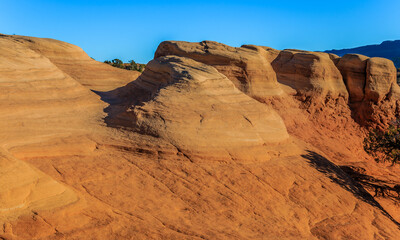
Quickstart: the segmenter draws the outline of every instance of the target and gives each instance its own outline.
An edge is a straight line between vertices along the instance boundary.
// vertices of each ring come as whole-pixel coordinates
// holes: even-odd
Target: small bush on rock
[[[364,150],[374,158],[378,162],[389,162],[393,165],[400,163],[400,120],[398,120],[389,125],[389,127],[385,130],[374,129],[369,132],[367,136],[364,140]]]

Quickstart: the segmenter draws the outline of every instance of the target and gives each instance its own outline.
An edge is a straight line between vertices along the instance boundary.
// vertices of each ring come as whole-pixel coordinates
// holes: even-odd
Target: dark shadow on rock
[[[359,167],[349,166],[340,166],[341,169],[350,176],[355,181],[365,187],[375,191],[375,196],[379,195],[379,194],[383,197],[390,199],[395,202],[400,201],[400,185],[395,182],[390,182],[378,179],[372,176],[365,174],[365,169]]]
[[[103,111],[108,115],[104,119],[106,124],[110,127],[118,127],[116,128],[122,127],[112,121],[113,117],[117,115],[122,112],[124,112],[126,108],[131,101],[135,94],[131,91],[133,81],[124,86],[116,88],[116,89],[108,91],[102,91],[90,90],[94,93],[99,96],[101,100],[109,105]]]
[[[119,104],[121,101],[118,96],[118,91],[121,89],[119,88],[109,91],[103,91],[90,90],[94,93],[99,96],[102,101],[107,103],[111,105]]]
[[[309,164],[320,172],[323,173],[335,183],[351,193],[357,198],[377,208],[382,211],[382,213],[395,223],[400,229],[400,223],[395,220],[364,188],[361,184],[356,181],[339,167],[324,157],[317,153],[312,151],[307,151],[307,154],[303,154],[302,157],[308,160]]]

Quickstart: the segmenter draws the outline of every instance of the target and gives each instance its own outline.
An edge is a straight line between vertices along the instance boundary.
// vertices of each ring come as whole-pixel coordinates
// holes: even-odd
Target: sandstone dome
[[[260,147],[266,144],[271,144],[285,142],[289,137],[282,119],[272,108],[258,102],[237,89],[233,83],[224,75],[220,73],[213,67],[184,57],[170,56],[156,58],[147,64],[146,69],[140,77],[129,86],[132,105],[124,112],[120,114],[114,119],[114,123],[133,127],[136,131],[166,139],[179,148],[191,151],[207,153],[211,158],[214,151],[227,155],[254,147]]]

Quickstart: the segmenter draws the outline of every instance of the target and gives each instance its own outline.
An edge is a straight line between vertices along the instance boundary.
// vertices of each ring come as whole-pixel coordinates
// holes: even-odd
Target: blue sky
[[[55,1],[43,0],[30,1],[26,0],[13,1],[7,0],[0,0],[0,33],[53,38],[72,43],[81,47],[92,57],[100,61],[107,59],[119,58],[125,61],[132,59],[138,62],[146,63],[153,58],[154,51],[160,42],[166,40],[177,40],[192,41],[213,40],[233,46],[239,46],[243,44],[252,44],[268,46],[278,49],[293,48],[312,50],[320,50],[344,48],[377,43],[388,40],[400,39],[400,0],[347,0],[325,1],[287,0],[259,1],[255,0],[231,1],[208,0],[198,1],[111,1],[59,0]]]

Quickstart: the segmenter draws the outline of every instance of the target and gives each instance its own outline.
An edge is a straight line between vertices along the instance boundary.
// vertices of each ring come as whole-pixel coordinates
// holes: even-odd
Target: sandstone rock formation
[[[125,71],[121,69],[112,67],[107,64],[96,61],[91,58],[80,48],[74,45],[64,42],[52,39],[48,39],[20,36],[13,36],[14,41],[21,42],[27,47],[49,59],[52,63],[83,85],[93,90],[100,91],[109,91],[126,84],[136,79],[141,74],[136,71]]]
[[[351,102],[371,101],[375,103],[379,103],[387,97],[392,90],[396,91],[397,86],[396,79],[396,70],[392,61],[386,59],[374,57],[375,58],[369,58],[365,56],[357,54],[347,54],[341,58],[337,65],[343,76],[350,95]]]
[[[348,96],[348,93],[339,70],[336,67],[329,54],[325,53],[301,51],[297,50],[282,50],[272,63],[272,65],[277,75],[277,78],[279,82],[289,86],[296,90],[300,94],[304,96],[322,97],[329,96],[335,98],[342,97],[347,100]]]
[[[382,101],[389,93],[391,89],[393,84],[396,84],[396,69],[392,61],[387,59],[374,57],[375,58],[370,58],[367,62],[366,75],[367,75],[365,88],[366,100],[371,100],[376,103]]]
[[[332,55],[288,50],[284,53],[270,48],[247,45],[238,49],[212,42],[194,43],[170,42],[162,43],[143,74],[137,79],[124,86],[131,77],[130,72],[111,68],[88,58],[79,48],[59,41],[26,37],[0,35],[0,125],[1,129],[0,180],[0,238],[7,239],[277,239],[395,239],[400,235],[398,209],[391,199],[374,198],[367,192],[372,190],[361,186],[332,162],[366,168],[365,173],[398,182],[400,170],[386,168],[369,161],[362,153],[361,144],[364,128],[352,119],[353,110],[349,106],[337,70],[332,70],[337,59]],[[292,74],[300,83],[291,84],[288,77],[285,82],[298,93],[290,95],[286,85],[277,83],[271,63],[290,53],[300,55],[286,63],[290,70],[281,69],[281,76],[286,77]],[[366,101],[385,110],[385,104],[392,104],[398,92],[392,82],[391,92],[378,103]],[[375,66],[371,72],[371,90],[384,89]],[[102,100],[90,90],[102,91]],[[379,116],[386,118],[390,113],[379,112]],[[297,63],[299,67],[298,73],[292,69]]]
[[[335,63],[333,64],[337,65],[341,58],[337,55],[332,53],[329,53],[329,54],[330,59]]]
[[[195,43],[171,41],[161,42],[155,53],[155,58],[168,55],[176,55],[190,58],[197,61],[213,66],[233,82],[238,89],[255,98],[262,99],[272,96],[279,96],[283,94],[282,90],[279,86],[276,80],[276,75],[270,64],[261,54],[246,48],[234,48],[220,43],[209,41],[204,41],[199,43]]]
[[[96,122],[99,116],[103,115],[100,111],[104,108],[105,104],[99,101],[99,97],[53,64],[50,60],[34,51],[16,39],[7,37],[0,37],[0,87],[1,91],[0,116],[0,126],[2,130],[0,134],[0,146],[12,151],[22,146],[24,154],[29,155],[29,150],[45,156],[52,153],[46,152],[46,141],[49,146],[56,147],[58,141],[53,141],[59,138],[71,138],[71,130],[83,134],[91,130],[87,126],[92,122]],[[74,140],[78,143],[85,142],[85,138],[80,137]],[[87,144],[83,144],[84,148],[82,151],[86,151]],[[71,156],[75,152],[70,149]],[[89,145],[94,145],[89,141]],[[64,151],[68,152],[67,147]]]
[[[353,116],[357,122],[365,126],[385,126],[392,120],[399,116],[398,101],[400,100],[399,87],[396,81],[396,70],[393,63],[389,60],[381,58],[370,58],[356,54],[347,54],[341,58],[337,65],[344,77],[350,96],[350,104],[353,111]]]
[[[208,157],[231,154],[243,152],[243,150],[264,145],[283,142],[289,138],[282,120],[273,109],[249,97],[237,89],[231,81],[213,67],[184,57],[164,56],[149,62],[143,74],[132,84],[130,92],[133,105],[125,112],[117,116],[118,124],[129,126],[131,121],[135,130],[168,140],[180,149],[203,153],[198,155],[203,155],[207,153]],[[257,158],[256,154],[249,154],[249,158]]]
[[[351,102],[359,102],[363,100],[364,96],[366,80],[366,70],[368,57],[362,55],[356,54],[347,54],[341,58],[337,64],[338,68],[342,74],[348,90]]]
[[[265,58],[267,59],[267,61],[271,63],[271,62],[277,58],[280,52],[280,51],[269,47],[252,45],[243,45],[240,47],[245,48],[246,48],[257,51],[260,54]]]
[[[355,53],[365,55],[371,57],[379,57],[389,59],[393,61],[395,61],[399,58],[400,54],[400,40],[396,40],[392,41],[383,41],[383,42],[379,44],[367,45],[353,48],[343,49],[335,50],[337,49],[328,50],[324,52],[326,52],[333,53],[338,55],[343,56],[350,53]],[[400,64],[400,62],[398,63],[395,64]]]

